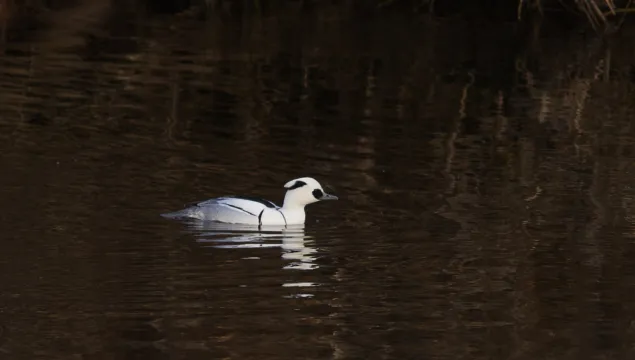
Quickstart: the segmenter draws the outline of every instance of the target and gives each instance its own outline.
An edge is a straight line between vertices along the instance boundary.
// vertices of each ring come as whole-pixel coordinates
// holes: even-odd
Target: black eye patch
[[[324,194],[320,189],[316,189],[312,191],[312,195],[317,199],[323,198]]]
[[[296,181],[292,186],[287,189],[290,190],[291,190],[299,188],[306,185],[306,183],[302,181]]]

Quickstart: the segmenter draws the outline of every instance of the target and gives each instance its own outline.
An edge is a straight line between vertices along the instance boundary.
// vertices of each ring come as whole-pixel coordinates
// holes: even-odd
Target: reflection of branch
[[[551,100],[549,95],[547,91],[542,90],[540,96],[539,95],[540,101],[540,106],[538,114],[538,119],[539,123],[543,123],[547,121],[547,116],[549,113],[551,109],[550,108]]]
[[[6,41],[6,37],[7,25],[11,16],[12,5],[14,5],[12,0],[0,0],[0,43],[4,44]],[[4,52],[4,49],[1,50]]]
[[[603,74],[603,78],[604,82],[609,82],[610,78],[611,55],[611,48],[607,47],[605,56]]]
[[[374,63],[371,62],[368,70],[366,76],[366,83],[364,89],[364,94],[367,101],[364,106],[364,116],[371,116],[373,110],[368,106],[372,103],[370,100],[374,95],[374,90],[376,86],[375,83],[374,67]]]
[[[596,1],[597,0],[575,0],[580,10],[586,15],[592,26],[594,28],[601,23],[606,22],[605,12],[600,9]],[[615,6],[612,0],[604,0],[604,2],[609,9],[609,13],[615,15]]]
[[[527,6],[531,6],[537,9],[538,13],[542,15],[543,11],[541,0],[534,0],[532,5],[528,4],[530,0],[518,0],[517,13],[517,20],[521,20],[522,10],[523,6]]]
[[[590,84],[589,80],[585,79],[579,79],[577,89],[575,96],[575,116],[573,120],[573,127],[579,135],[582,131],[580,124],[580,120],[585,107],[586,102],[590,88]]]
[[[504,108],[505,100],[505,96],[503,92],[499,91],[496,97],[496,110],[495,110],[497,121],[497,128],[496,135],[497,139],[501,140],[502,139],[507,128],[508,123],[508,119],[505,115]]]
[[[536,94],[537,91],[535,85],[535,80],[533,76],[532,72],[527,69],[522,59],[518,58],[515,63],[515,70],[519,73],[524,77],[525,81],[525,85],[526,89],[532,97],[539,97]]]
[[[581,135],[584,132],[581,125],[581,118],[588,99],[592,81],[597,81],[601,75],[607,73],[607,61],[610,61],[610,52],[608,52],[605,59],[600,59],[595,67],[595,71],[591,80],[587,79],[578,79],[576,83],[574,83],[575,115],[573,119],[573,129],[575,129],[576,140],[573,143],[579,153],[579,146],[577,140]]]
[[[466,101],[469,89],[474,82],[474,76],[472,72],[468,72],[469,80],[463,88],[459,104],[459,117],[455,119],[454,126],[454,130],[450,134],[448,140],[446,144],[447,150],[445,173],[449,176],[450,180],[448,187],[448,191],[454,188],[456,180],[454,176],[451,173],[451,169],[453,161],[456,151],[454,144],[458,134],[459,130],[459,121],[466,117]]]
[[[606,217],[606,210],[602,203],[597,199],[597,192],[599,191],[600,171],[600,160],[595,160],[593,168],[593,173],[592,182],[588,192],[589,199],[594,206],[596,215],[592,221],[587,225],[585,238],[586,242],[585,246],[581,247],[582,252],[586,253],[588,263],[595,267],[599,267],[603,261],[604,257],[599,246],[597,235]]]
[[[46,50],[55,50],[68,47],[84,45],[85,41],[84,37],[82,33],[98,24],[102,22],[110,10],[110,1],[102,0],[87,0],[77,2],[76,6],[62,10],[49,12],[50,27],[47,31],[40,34],[41,41],[37,44],[41,51]]]
[[[535,193],[531,196],[524,199],[525,201],[529,202],[534,200],[538,198],[538,196],[542,193],[542,189],[538,184],[536,187]]]
[[[172,143],[176,142],[174,135],[174,129],[178,122],[178,108],[180,87],[176,81],[173,81],[171,84],[172,91],[171,98],[171,108],[170,115],[167,117],[166,132],[167,139]]]
[[[460,101],[459,115],[461,119],[465,118],[466,114],[465,110],[466,106],[466,100],[468,92],[468,90],[474,82],[474,76],[472,72],[468,72],[469,78],[469,82],[465,85],[463,89],[462,94]]]

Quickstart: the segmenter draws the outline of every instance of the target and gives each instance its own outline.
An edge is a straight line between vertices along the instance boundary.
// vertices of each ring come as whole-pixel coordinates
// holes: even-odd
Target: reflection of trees
[[[114,8],[120,18],[100,18],[94,6],[88,21],[71,24],[64,31],[35,31],[33,43],[7,43],[0,72],[0,151],[11,156],[0,161],[13,171],[7,203],[37,219],[42,229],[56,229],[58,245],[25,255],[23,270],[35,263],[42,272],[81,259],[100,259],[103,253],[130,254],[111,260],[82,262],[78,274],[58,274],[48,282],[69,292],[42,305],[36,296],[44,288],[36,273],[23,271],[19,280],[34,290],[31,304],[45,306],[51,317],[66,315],[50,331],[60,333],[76,313],[63,306],[68,299],[86,304],[82,309],[95,318],[88,343],[106,343],[130,335],[97,331],[108,323],[126,327],[111,318],[137,311],[128,303],[148,295],[162,306],[143,318],[165,337],[181,350],[219,348],[237,355],[273,350],[275,345],[239,337],[243,328],[267,333],[271,315],[250,310],[250,299],[224,300],[206,288],[188,289],[198,283],[185,272],[184,251],[145,253],[144,248],[112,240],[129,236],[131,229],[109,230],[107,225],[141,215],[140,227],[165,208],[227,189],[277,199],[289,173],[312,172],[334,182],[347,201],[343,224],[356,229],[368,227],[375,233],[351,240],[371,243],[363,247],[350,244],[330,247],[325,257],[347,260],[334,264],[333,301],[318,296],[308,302],[322,315],[276,314],[273,338],[287,341],[289,326],[316,326],[316,333],[295,333],[293,341],[337,347],[340,355],[366,351],[405,356],[419,346],[422,353],[483,358],[493,355],[557,357],[592,346],[613,347],[630,336],[630,244],[632,240],[632,84],[627,76],[633,56],[619,42],[632,43],[629,38],[583,43],[546,35],[541,48],[520,56],[509,49],[518,39],[500,30],[474,29],[463,23],[409,22],[401,18],[377,17],[370,28],[362,22],[341,19],[333,9],[300,15],[293,11],[226,22],[211,15],[203,22],[188,14],[167,18],[140,16],[134,26],[118,27],[131,8]],[[205,305],[221,303],[233,312],[213,309],[218,321],[196,320],[211,314],[200,309]],[[97,284],[104,278],[125,279],[132,272],[137,276],[126,283]],[[165,237],[143,243],[171,248],[173,239]],[[260,287],[260,309],[267,308],[271,293]],[[231,266],[212,264],[206,270],[222,273]],[[77,31],[93,30],[90,45]],[[210,278],[218,286],[229,286],[231,279]],[[161,205],[166,190],[175,200]],[[79,339],[66,348],[82,349]],[[99,316],[109,306],[115,309],[107,316]],[[33,337],[25,324],[20,334]],[[50,347],[44,339],[34,346]],[[231,289],[229,297],[244,294]],[[64,26],[60,20],[48,26]]]

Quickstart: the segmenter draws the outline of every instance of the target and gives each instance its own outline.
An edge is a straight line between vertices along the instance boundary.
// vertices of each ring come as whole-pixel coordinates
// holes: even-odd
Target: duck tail
[[[194,218],[196,217],[192,210],[188,208],[184,209],[172,212],[166,213],[161,214],[162,217],[175,220],[189,219]]]

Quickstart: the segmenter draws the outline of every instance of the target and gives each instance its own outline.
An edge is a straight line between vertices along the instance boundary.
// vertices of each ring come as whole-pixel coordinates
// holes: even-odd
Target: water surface
[[[84,21],[81,27],[61,20],[5,40],[0,69],[0,228],[0,358],[15,359],[579,359],[633,358],[635,306],[633,254],[633,92],[628,32],[614,42],[565,32],[529,39],[512,24],[479,24],[459,19],[431,20],[402,15],[379,16],[370,22],[329,10],[236,16],[187,12],[178,16],[144,12],[121,5],[113,8],[65,9]],[[341,200],[309,206],[306,227],[262,231],[215,224],[174,222],[158,216],[193,201],[231,194],[257,195],[281,203],[284,182],[302,176],[314,176]]]

